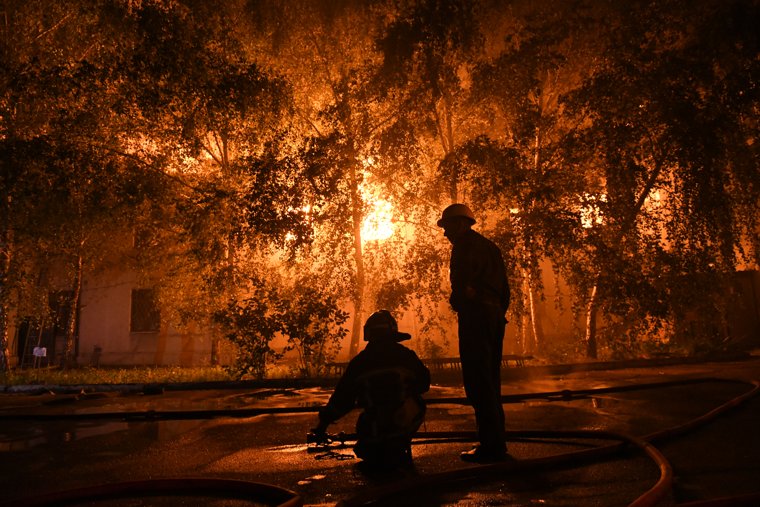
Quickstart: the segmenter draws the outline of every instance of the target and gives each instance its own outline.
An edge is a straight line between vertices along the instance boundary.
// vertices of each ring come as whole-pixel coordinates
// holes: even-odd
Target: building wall
[[[744,270],[736,273],[734,285],[728,310],[728,322],[730,337],[736,346],[749,349],[760,348],[760,270]]]
[[[210,364],[211,346],[211,332],[192,326],[185,329],[179,329],[162,323],[160,330],[156,332],[130,332],[130,325],[132,289],[140,288],[133,276],[122,273],[112,273],[86,280],[83,288],[80,318],[78,364],[88,364],[128,366],[133,365],[164,366],[168,365],[195,366]]]

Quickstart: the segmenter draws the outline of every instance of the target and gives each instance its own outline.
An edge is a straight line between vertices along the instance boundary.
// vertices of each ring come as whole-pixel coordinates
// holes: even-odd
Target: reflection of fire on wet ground
[[[292,444],[290,445],[284,445],[268,447],[264,449],[267,452],[297,453],[305,452],[309,448],[309,444]]]
[[[129,431],[129,422],[96,422],[94,423],[79,423],[43,429],[44,428],[34,428],[19,435],[0,434],[0,452],[8,452],[24,450],[51,443],[66,443],[93,437],[119,432]]]
[[[321,406],[326,402],[332,392],[331,388],[296,388],[286,389],[280,388],[278,389],[265,389],[232,395],[227,398],[228,403],[237,407],[290,407],[294,406],[301,407]]]
[[[264,390],[241,394],[232,398],[243,400],[250,398],[258,400],[279,397],[296,397],[301,396],[301,393],[295,389],[262,389]]]
[[[300,486],[311,484],[312,482],[324,479],[328,476],[319,474],[307,478],[296,483]]]
[[[12,433],[6,429],[0,436],[0,452],[11,452],[29,449],[50,444],[67,444],[86,439],[118,433],[124,433],[139,434],[153,441],[170,441],[187,432],[203,424],[204,420],[182,420],[174,421],[135,422],[117,421],[96,421],[48,423],[37,426],[19,426]]]

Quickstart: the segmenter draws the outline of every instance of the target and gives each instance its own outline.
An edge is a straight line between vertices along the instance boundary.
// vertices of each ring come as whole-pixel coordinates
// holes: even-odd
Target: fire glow
[[[391,203],[383,199],[370,197],[367,200],[368,213],[366,215],[362,225],[361,236],[364,241],[381,241],[389,238],[394,234],[393,213],[393,208]]]

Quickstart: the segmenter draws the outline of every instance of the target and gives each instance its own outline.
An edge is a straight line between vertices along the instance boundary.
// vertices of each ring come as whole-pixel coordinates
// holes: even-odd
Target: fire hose
[[[131,481],[91,486],[41,495],[25,499],[16,500],[11,504],[18,507],[48,507],[120,498],[132,498],[140,496],[177,495],[189,496],[208,495],[247,500],[254,499],[258,502],[279,507],[299,507],[303,505],[302,498],[297,493],[274,485],[240,480],[188,477]]]
[[[14,413],[0,413],[0,421],[13,421],[120,420],[132,422],[140,421],[175,420],[192,420],[222,418],[248,418],[261,415],[315,413],[319,410],[319,406],[308,406],[304,407],[259,407],[239,409],[177,410],[164,411],[152,410],[56,414]],[[566,401],[583,398],[593,395],[626,392],[682,386],[703,383],[746,383],[741,381],[719,378],[695,378],[681,380],[579,390],[567,390],[507,395],[501,396],[502,404],[515,403],[529,400]],[[446,404],[470,405],[465,397],[425,399],[427,405]]]
[[[507,431],[507,438],[582,438],[618,441],[615,443],[551,456],[483,465],[458,470],[425,475],[366,490],[337,504],[342,507],[371,505],[399,494],[425,486],[458,484],[493,478],[506,472],[518,472],[579,464],[606,457],[635,447],[642,451],[656,463],[660,471],[660,477],[656,484],[632,503],[629,507],[648,507],[656,505],[670,490],[673,478],[671,467],[667,460],[651,443],[677,437],[705,424],[754,397],[760,390],[760,382],[754,381],[752,389],[734,398],[705,414],[685,423],[641,437],[599,430],[553,431]],[[215,491],[255,496],[265,503],[287,507],[302,505],[303,499],[294,492],[272,485],[243,481],[229,481],[221,479],[186,478],[139,481],[111,484],[53,493],[15,502],[13,505],[59,505],[63,502],[96,498],[117,498],[121,494],[166,494],[178,491],[185,493],[210,492]],[[53,415],[47,414],[0,414],[0,420],[123,419],[130,420],[185,419],[202,419],[218,417],[250,417],[263,414],[316,412],[319,407],[300,407],[290,408],[276,407],[272,408],[238,409],[226,410],[115,412]],[[566,390],[553,392],[503,396],[502,401],[507,403],[531,399],[568,400],[595,394],[659,388],[707,382],[745,382],[734,380],[707,378],[572,391]],[[722,507],[726,505],[756,505],[760,494],[683,504],[679,507]],[[474,432],[420,432],[415,435],[415,439],[475,438]],[[438,398],[426,400],[428,405],[438,404],[467,403],[464,398]]]
[[[655,461],[660,471],[660,477],[655,485],[629,505],[629,507],[650,507],[656,505],[667,493],[672,485],[672,469],[666,458],[650,443],[682,435],[713,420],[727,411],[738,406],[760,393],[760,382],[752,381],[752,389],[732,399],[707,413],[684,424],[675,426],[641,437],[637,437],[610,432],[598,431],[527,431],[507,432],[507,440],[517,437],[550,438],[575,437],[617,439],[619,443],[540,458],[490,464],[466,469],[418,477],[372,490],[366,490],[351,498],[343,500],[339,505],[345,507],[368,505],[385,498],[415,489],[422,486],[445,485],[455,482],[478,481],[508,472],[520,472],[583,463],[597,459],[607,457],[626,449],[626,442],[635,445]],[[567,391],[558,392],[566,399],[576,393],[585,395],[602,392],[616,392],[620,390],[632,390],[635,386],[624,386],[616,388],[605,388],[571,392]],[[715,381],[738,382],[724,379],[696,379],[690,380],[648,384],[641,385],[646,389],[658,387],[673,386],[705,381]],[[720,507],[733,504],[719,504],[713,507]],[[540,393],[553,396],[558,393]],[[454,434],[447,434],[450,438]]]

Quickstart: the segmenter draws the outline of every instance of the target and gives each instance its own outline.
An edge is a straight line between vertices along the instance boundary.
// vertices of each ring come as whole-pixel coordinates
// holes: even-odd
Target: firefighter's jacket
[[[397,426],[417,426],[410,430],[415,431],[424,412],[424,403],[420,408],[421,414],[403,414],[411,399],[421,403],[421,394],[429,390],[430,382],[430,374],[428,369],[411,349],[389,339],[375,339],[368,342],[365,348],[351,360],[328,402],[319,412],[320,422],[325,426],[339,419],[357,406],[365,410],[364,416],[395,419]]]
[[[494,243],[471,228],[453,243],[450,265],[450,278],[452,290],[450,300],[452,308],[457,312],[463,311],[473,304],[483,304],[495,306],[504,314],[509,306],[510,293],[505,271],[504,261],[500,249]]]

